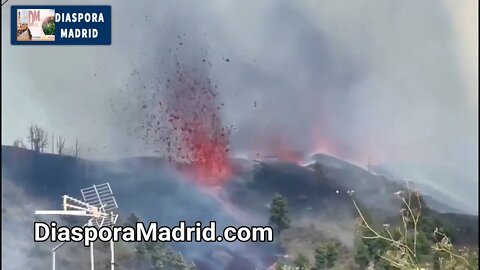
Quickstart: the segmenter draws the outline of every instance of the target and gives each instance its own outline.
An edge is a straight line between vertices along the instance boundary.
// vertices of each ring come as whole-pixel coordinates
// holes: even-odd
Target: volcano
[[[205,59],[200,63],[198,68],[192,68],[192,63],[188,62],[184,66],[176,53],[173,58],[175,64],[170,73],[166,74],[164,87],[157,87],[148,101],[143,101],[142,111],[147,115],[140,129],[144,140],[152,143],[153,147],[173,164],[185,164],[189,166],[181,166],[182,170],[192,179],[203,185],[210,185],[215,186],[220,185],[231,176],[231,166],[229,158],[229,151],[230,135],[233,125],[228,125],[222,120],[221,110],[224,105],[220,100],[216,85],[208,75],[208,66]],[[181,51],[181,45],[175,49]]]
[[[356,200],[376,216],[376,222],[390,222],[397,216],[400,205],[394,198],[393,193],[404,188],[399,182],[380,175],[373,174],[348,162],[322,154],[314,155],[310,164],[304,166],[284,161],[258,161],[246,159],[229,159],[232,177],[221,186],[211,190],[210,185],[199,185],[186,179],[168,160],[150,157],[139,157],[107,162],[92,161],[66,156],[39,153],[19,148],[2,146],[2,185],[4,193],[20,189],[22,194],[2,197],[4,205],[11,204],[10,200],[15,200],[15,205],[30,205],[34,202],[53,207],[59,203],[59,198],[66,193],[75,197],[81,188],[109,180],[121,210],[121,220],[133,211],[146,222],[156,221],[164,225],[175,226],[181,219],[188,223],[217,221],[218,227],[268,224],[268,205],[276,194],[281,194],[288,199],[292,220],[310,220],[316,217],[329,217],[321,223],[338,224],[355,222],[355,215],[349,191],[354,190]],[[170,245],[189,259],[197,262],[200,270],[218,270],[267,268],[286,252],[276,243],[176,243]],[[459,233],[458,243],[475,247],[478,233],[478,217],[459,213],[442,213],[449,208],[433,198],[426,197],[427,206],[433,215],[451,222]],[[28,228],[31,224],[22,225],[5,210],[4,228],[24,226]],[[20,220],[30,220],[32,214],[26,213]],[[38,262],[49,260],[49,256],[43,256]],[[47,251],[50,247],[48,243],[44,243]],[[182,164],[186,168],[194,165]],[[342,235],[349,235],[353,232],[346,232]],[[344,243],[347,247],[353,243]]]

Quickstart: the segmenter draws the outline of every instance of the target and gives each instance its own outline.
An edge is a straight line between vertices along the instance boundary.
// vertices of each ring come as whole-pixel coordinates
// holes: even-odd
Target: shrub
[[[460,250],[456,250],[452,244],[450,239],[443,230],[436,228],[433,232],[433,243],[429,240],[425,231],[430,227],[425,225],[432,224],[431,220],[425,219],[421,219],[422,215],[421,210],[422,200],[419,194],[408,187],[406,194],[400,191],[394,194],[402,201],[401,220],[401,225],[392,229],[388,224],[384,224],[384,230],[379,230],[374,228],[361,211],[354,199],[352,199],[354,205],[359,215],[360,227],[359,231],[361,238],[357,243],[357,249],[356,260],[364,266],[367,265],[376,269],[400,269],[404,270],[423,269],[426,262],[422,260],[422,255],[429,254],[433,250],[432,260],[427,263],[431,263],[435,269],[478,269],[478,259],[476,252],[472,253],[465,249]]]

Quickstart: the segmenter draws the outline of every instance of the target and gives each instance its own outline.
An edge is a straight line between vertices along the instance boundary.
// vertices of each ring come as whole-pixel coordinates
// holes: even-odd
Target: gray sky
[[[478,2],[473,0],[449,1],[347,1],[230,1],[105,1],[113,9],[113,40],[111,46],[94,47],[66,46],[10,46],[10,4],[29,4],[29,1],[11,0],[2,10],[2,144],[11,144],[14,139],[25,136],[27,127],[32,122],[44,127],[52,134],[65,136],[70,147],[77,136],[82,146],[82,154],[87,157],[110,158],[134,154],[148,154],[151,147],[129,133],[139,125],[141,101],[149,98],[149,86],[157,80],[163,80],[162,74],[170,69],[172,62],[167,50],[177,45],[177,35],[182,35],[184,64],[189,65],[207,49],[211,63],[210,77],[218,84],[221,102],[225,103],[222,115],[225,123],[235,125],[232,141],[234,153],[258,150],[263,141],[280,139],[290,148],[308,153],[322,150],[365,165],[369,155],[375,162],[408,161],[433,163],[463,170],[472,179],[478,179],[478,34]],[[41,4],[64,4],[64,2],[48,0]]]

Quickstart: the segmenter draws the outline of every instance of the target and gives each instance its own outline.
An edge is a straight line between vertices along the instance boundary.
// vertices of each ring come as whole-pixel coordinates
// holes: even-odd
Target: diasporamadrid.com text
[[[102,227],[86,226],[82,227],[78,226],[58,226],[56,222],[45,223],[39,222],[34,222],[34,242],[41,242],[49,241],[56,242],[83,242],[84,246],[90,246],[91,243],[98,240],[104,242],[112,241],[117,242],[121,240],[125,242],[148,242],[152,241],[169,242],[220,242],[224,241],[229,242],[239,241],[244,242],[273,242],[274,233],[272,228],[268,226],[245,226],[237,227],[229,226],[223,229],[221,234],[217,236],[217,229],[216,222],[212,221],[206,226],[202,226],[202,222],[197,222],[192,226],[187,226],[186,222],[182,221],[175,227],[161,226],[155,222],[147,223],[139,222],[134,226],[110,226]]]

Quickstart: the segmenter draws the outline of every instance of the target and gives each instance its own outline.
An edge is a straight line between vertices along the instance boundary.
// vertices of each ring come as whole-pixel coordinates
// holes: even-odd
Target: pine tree
[[[289,228],[291,221],[289,217],[288,216],[288,203],[286,199],[282,196],[280,195],[276,195],[273,199],[271,204],[270,211],[270,217],[269,224],[273,227],[277,234],[279,234],[284,230]]]
[[[326,265],[328,268],[332,268],[335,264],[338,258],[338,252],[337,248],[334,244],[330,243],[326,245],[325,251],[326,261]]]
[[[367,245],[361,240],[357,240],[355,244],[355,252],[354,259],[356,263],[360,266],[364,268],[367,267],[371,260],[371,258]]]
[[[306,270],[310,268],[310,263],[307,257],[301,253],[297,256],[297,257],[294,262],[295,266],[300,270]]]
[[[326,251],[323,245],[315,250],[315,266],[317,270],[325,269],[326,267],[327,262]]]

